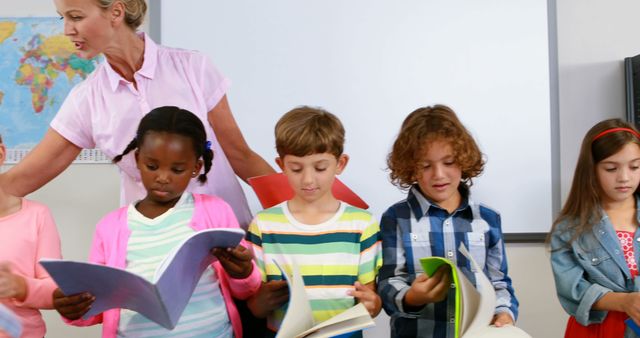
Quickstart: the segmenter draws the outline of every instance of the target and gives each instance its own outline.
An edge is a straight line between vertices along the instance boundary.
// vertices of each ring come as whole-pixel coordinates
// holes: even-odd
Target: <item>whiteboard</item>
[[[507,1],[348,0],[307,0],[239,1],[174,0],[162,2],[160,26],[162,45],[203,51],[232,82],[228,95],[234,115],[250,146],[275,167],[274,125],[281,115],[298,105],[320,106],[337,115],[346,127],[345,151],[352,158],[341,178],[370,204],[370,210],[379,216],[390,206],[406,194],[390,184],[386,167],[386,157],[405,117],[416,108],[439,103],[451,106],[476,139],[487,160],[484,174],[473,181],[472,198],[501,212],[504,233],[547,233],[552,221],[552,185],[548,27],[546,1],[532,0]],[[245,187],[253,211],[261,209],[254,195]]]

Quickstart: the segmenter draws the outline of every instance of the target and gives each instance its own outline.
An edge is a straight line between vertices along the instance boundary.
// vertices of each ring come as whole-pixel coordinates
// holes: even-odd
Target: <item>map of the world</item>
[[[95,69],[98,61],[82,59],[75,54],[75,47],[63,33],[63,22],[57,18],[0,18],[0,133],[8,149],[24,153],[39,142],[66,96],[73,86],[82,80]],[[7,161],[12,162],[11,157],[9,152]]]

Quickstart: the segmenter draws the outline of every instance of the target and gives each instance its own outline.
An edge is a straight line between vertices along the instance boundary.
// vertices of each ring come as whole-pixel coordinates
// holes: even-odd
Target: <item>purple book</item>
[[[173,329],[178,321],[204,271],[216,258],[209,253],[212,248],[236,247],[244,237],[245,233],[242,229],[217,228],[199,231],[187,238],[161,262],[155,273],[153,281],[149,281],[133,273],[120,269],[99,264],[53,259],[41,259],[40,263],[47,271],[66,295],[88,292],[96,297],[91,309],[82,317],[86,319],[113,308],[126,308],[137,312],[168,329]]]

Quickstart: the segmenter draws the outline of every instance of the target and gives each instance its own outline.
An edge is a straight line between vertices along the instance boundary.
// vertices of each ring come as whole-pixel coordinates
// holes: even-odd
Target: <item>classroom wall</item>
[[[604,2],[596,0],[557,0],[558,28],[558,47],[560,124],[561,188],[563,200],[567,196],[582,139],[587,130],[600,120],[611,118],[625,118],[626,111],[623,58],[640,54],[640,44],[638,38],[640,23],[637,19],[637,14],[640,9],[640,2],[632,0],[613,0]]]
[[[601,119],[624,116],[624,98],[622,64],[623,57],[640,53],[636,32],[640,31],[640,23],[632,17],[640,11],[640,4],[632,0],[613,0],[605,2],[593,0],[558,0],[557,4],[559,97],[561,190],[563,199],[568,190],[581,138],[589,127]],[[90,240],[96,221],[108,211],[118,207],[118,171],[112,165],[72,165],[65,173],[36,193],[29,196],[50,206],[56,219],[63,242],[63,254],[65,258],[82,260],[86,259]],[[518,325],[535,337],[562,337],[567,316],[558,305],[548,260],[548,254],[543,244],[525,244],[509,243],[507,249],[511,276],[521,305],[521,315]],[[51,1],[33,0],[23,0],[19,2],[8,1],[3,3],[3,16],[56,15]],[[72,328],[64,325],[52,311],[44,311],[49,330],[47,337],[57,338],[76,337],[99,337],[99,328]],[[379,325],[375,330],[367,333],[367,337],[387,337],[386,317],[382,316],[378,318]]]
[[[385,157],[404,117],[416,107],[443,102],[452,107],[476,139],[488,162],[482,175],[473,181],[474,200],[484,201],[501,212],[504,233],[543,233],[552,216],[551,179],[548,35],[546,2],[537,0],[519,1],[490,0],[479,2],[471,0],[447,2],[408,0],[396,5],[383,0],[315,1],[278,0],[273,2],[215,2],[198,0],[162,1],[161,30],[164,44],[199,50],[208,55],[214,63],[233,82],[228,92],[229,101],[248,142],[271,163],[275,155],[273,130],[263,126],[272,126],[284,112],[301,104],[323,107],[339,116],[346,130],[345,152],[352,157],[341,179],[366,199],[373,213],[379,214],[402,197],[402,192],[390,184],[369,184],[388,181]],[[221,13],[202,30],[185,22],[207,22],[212,13]],[[527,180],[521,180],[514,172],[530,171],[537,172]],[[483,137],[496,133],[496,121],[500,121],[499,137]],[[513,153],[519,151],[529,156],[514,157]],[[522,128],[522,121],[527,121],[527,128]]]

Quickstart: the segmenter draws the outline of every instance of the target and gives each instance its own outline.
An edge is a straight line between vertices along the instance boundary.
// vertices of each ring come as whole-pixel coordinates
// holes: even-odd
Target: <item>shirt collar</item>
[[[431,209],[443,211],[447,214],[449,213],[446,210],[440,207],[436,204],[431,202],[428,198],[423,195],[418,185],[413,185],[410,189],[408,195],[407,200],[414,215],[417,221],[423,217],[428,214]],[[469,208],[469,203],[468,192],[461,189],[461,197],[462,197],[460,206],[451,214],[454,214],[464,211]]]
[[[144,54],[142,67],[135,72],[149,79],[153,79],[157,64],[158,54],[157,56],[158,46],[146,33],[142,32],[137,35],[144,39]],[[111,88],[115,92],[121,82],[128,83],[121,75],[117,73],[105,59],[106,67],[105,67]]]

